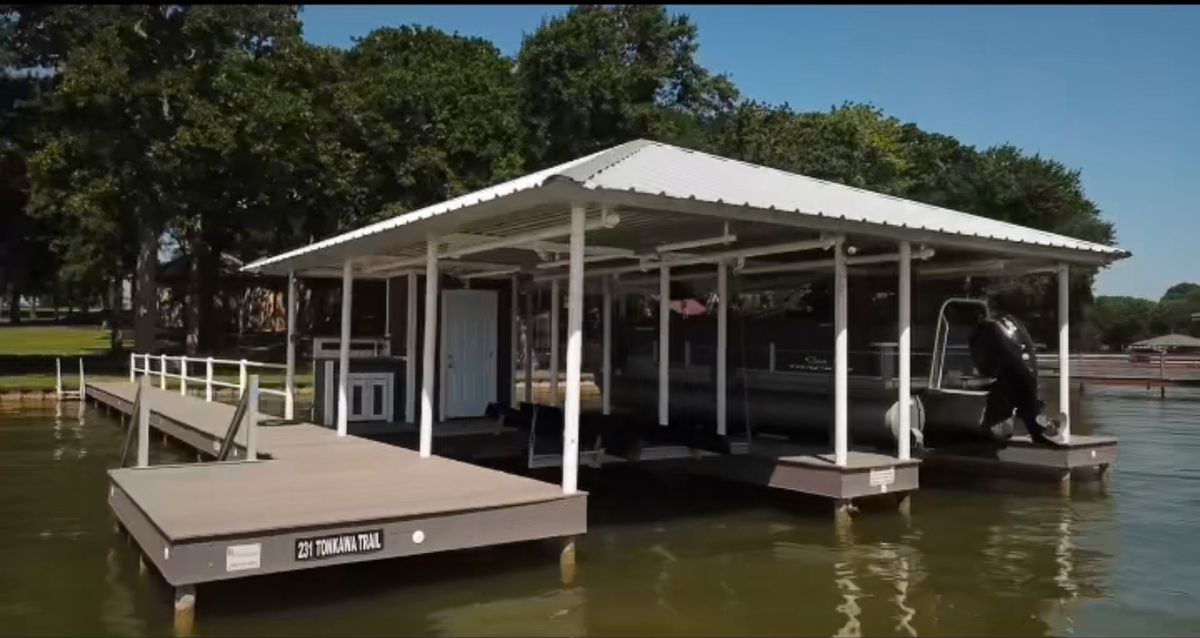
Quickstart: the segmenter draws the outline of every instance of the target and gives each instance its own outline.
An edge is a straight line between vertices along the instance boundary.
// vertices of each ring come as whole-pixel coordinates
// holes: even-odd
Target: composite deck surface
[[[111,481],[129,496],[168,540],[173,542],[302,528],[329,527],[371,521],[410,518],[508,507],[586,497],[583,493],[564,495],[560,486],[436,456],[422,459],[416,451],[352,436],[340,437],[333,430],[306,423],[270,424],[278,418],[263,415],[258,430],[258,450],[270,456],[268,460],[127,468],[110,471]],[[147,388],[150,411],[216,438],[224,437],[235,407],[153,388]],[[132,403],[137,387],[130,383],[92,383],[88,388],[94,399]]]

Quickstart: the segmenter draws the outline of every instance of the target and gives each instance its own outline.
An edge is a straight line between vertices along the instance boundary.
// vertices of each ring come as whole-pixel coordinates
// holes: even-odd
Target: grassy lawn
[[[55,389],[55,374],[28,374],[26,375],[0,375],[0,392],[15,391],[39,391]],[[103,375],[88,375],[86,381],[91,382],[128,380],[128,376],[122,377]],[[77,374],[68,375],[64,374],[64,390],[78,390],[78,379]]]
[[[102,355],[109,351],[110,331],[94,326],[10,326],[0,326],[0,355],[48,355],[71,356]]]

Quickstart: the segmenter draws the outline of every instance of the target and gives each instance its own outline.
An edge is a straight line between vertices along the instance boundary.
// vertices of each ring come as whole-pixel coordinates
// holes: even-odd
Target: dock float
[[[699,459],[694,467],[700,473],[741,482],[831,499],[836,513],[855,509],[855,502],[861,499],[890,495],[903,504],[911,493],[918,489],[920,461],[916,459],[898,459],[894,456],[862,450],[849,450],[845,465],[836,464],[834,456],[823,449],[786,440],[760,436],[754,440],[744,455]]]
[[[259,419],[257,445],[266,459],[111,469],[109,503],[119,523],[176,592],[176,613],[192,613],[196,584],[347,563],[543,539],[563,538],[571,548],[571,539],[586,532],[587,495],[583,492],[565,494],[560,486],[436,456],[422,458],[416,451],[337,433],[309,423],[277,422],[266,416]],[[150,426],[208,456],[214,455],[236,408],[146,386],[142,401],[148,403]],[[138,386],[132,383],[88,383],[86,398],[130,415]],[[574,553],[563,560],[574,571]]]
[[[932,449],[924,456],[924,466],[931,470],[944,469],[997,476],[1043,478],[1054,478],[1068,482],[1072,477],[1087,478],[1105,478],[1109,467],[1116,461],[1117,438],[1106,436],[1072,434],[1068,442],[1057,447],[1035,444],[1028,435],[1014,436],[1003,449],[988,445],[971,446],[967,445]]]

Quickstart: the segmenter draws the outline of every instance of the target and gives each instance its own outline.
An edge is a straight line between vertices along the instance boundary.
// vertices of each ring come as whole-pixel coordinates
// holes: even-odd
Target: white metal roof
[[[404,226],[523,195],[522,205],[533,206],[562,201],[564,193],[548,188],[562,181],[595,193],[638,195],[643,207],[648,197],[680,211],[680,202],[730,205],[749,211],[765,211],[795,215],[794,223],[833,221],[850,224],[856,233],[886,237],[899,232],[917,230],[944,237],[967,237],[988,242],[1054,249],[1058,256],[1065,250],[1090,260],[1107,262],[1130,255],[1122,249],[900,198],[648,140],[636,140],[603,151],[371,225],[249,264],[245,270],[285,273],[291,260],[328,251],[331,258],[355,253],[352,244],[380,234],[401,232]],[[410,242],[424,237],[407,236]]]

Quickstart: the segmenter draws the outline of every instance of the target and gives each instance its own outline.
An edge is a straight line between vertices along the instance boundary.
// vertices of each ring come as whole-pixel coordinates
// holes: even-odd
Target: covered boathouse
[[[855,466],[851,440],[851,385],[865,375],[881,379],[888,433],[877,438],[865,427],[861,443],[895,442],[892,457],[901,473],[911,460],[912,420],[925,420],[925,409],[913,406],[913,283],[956,277],[1007,277],[1042,272],[1058,277],[1059,410],[1068,413],[1069,268],[1104,266],[1129,254],[1120,249],[647,140],[638,140],[249,264],[245,270],[289,278],[288,379],[294,378],[296,278],[332,278],[342,280],[341,338],[315,342],[319,382],[313,419],[346,434],[353,419],[413,423],[422,457],[434,454],[434,439],[458,419],[484,416],[490,405],[534,404],[534,383],[515,381],[535,379],[532,331],[538,311],[549,318],[548,395],[540,403],[563,404],[542,426],[543,434],[560,440],[563,490],[574,491],[580,456],[625,441],[615,430],[647,424],[704,431],[706,447],[733,452],[749,426],[753,368],[815,372],[820,407],[796,406],[820,419],[830,436],[829,465],[834,471]],[[729,292],[793,286],[831,276],[831,322],[815,333],[829,342],[821,353],[757,342],[743,325],[731,335]],[[372,359],[379,349],[351,334],[355,281],[384,280],[387,352],[403,353],[382,377]],[[879,323],[878,301],[849,325],[850,276],[891,280],[890,326]],[[677,336],[686,304],[671,300],[682,286],[694,297],[711,299],[715,321],[698,340],[683,341]],[[579,433],[586,314],[599,415],[622,415]],[[941,385],[952,345],[938,315],[925,341],[940,359],[919,368],[921,389]],[[566,292],[565,362],[559,358],[562,293]],[[925,316],[943,300],[924,304]]]
[[[959,413],[920,407],[920,398],[949,404],[981,397],[951,365],[955,333],[946,310],[952,303],[981,304],[978,299],[936,299],[935,329],[927,336],[933,357],[913,373],[913,281],[1048,273],[1057,278],[1058,404],[1064,418],[1062,453],[1014,445],[1013,460],[1070,469],[1079,463],[1105,467],[1112,459],[1111,442],[1069,433],[1069,268],[1100,267],[1129,255],[1120,249],[646,140],[638,140],[249,264],[246,271],[287,278],[288,342],[283,417],[295,422],[296,318],[297,279],[341,281],[340,336],[312,340],[318,370],[317,404],[308,423],[263,427],[262,444],[270,458],[242,462],[113,470],[110,500],[117,517],[177,591],[177,607],[191,608],[194,583],[320,566],[326,553],[339,563],[542,538],[569,538],[586,530],[586,501],[578,486],[579,465],[684,457],[731,478],[830,498],[840,505],[861,497],[910,493],[918,487],[917,431],[922,421]],[[180,394],[167,393],[167,357],[159,365],[161,388],[135,391],[136,372],[152,375],[150,356],[133,355],[129,383],[89,386],[88,397],[143,420],[203,452],[218,448],[234,408],[212,402],[211,358],[205,401],[187,396],[188,361],[180,360]],[[528,432],[528,466],[561,466],[561,487],[437,456],[445,433],[486,415]],[[824,340],[817,352],[803,344],[766,341],[732,315],[760,291],[826,284],[827,300],[806,338]],[[379,282],[389,336],[352,334],[356,282]],[[827,437],[818,446],[754,434],[750,412],[766,410],[777,421],[806,420]],[[531,326],[547,317],[549,392],[535,403]],[[361,421],[417,433],[415,452],[347,435]],[[597,402],[585,413],[582,398],[586,331]],[[350,498],[334,498],[342,479],[373,487]],[[890,293],[855,295],[871,282],[888,282]],[[226,499],[205,499],[214,480],[228,488]],[[815,399],[782,407],[798,386]],[[565,354],[560,358],[560,310],[565,293]],[[296,485],[330,498],[295,498]],[[851,322],[850,298],[868,308]],[[686,323],[697,314],[714,320]]]

